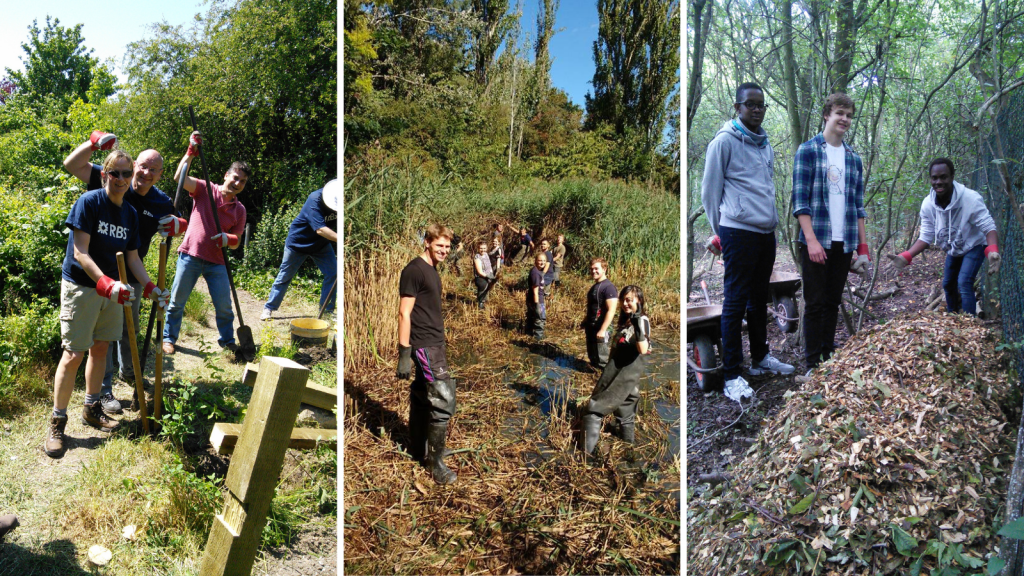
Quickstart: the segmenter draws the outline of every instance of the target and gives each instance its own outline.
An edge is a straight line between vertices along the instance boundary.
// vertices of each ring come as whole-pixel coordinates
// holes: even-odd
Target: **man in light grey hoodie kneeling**
[[[762,89],[755,83],[744,83],[737,88],[735,107],[737,118],[726,122],[708,146],[702,185],[702,202],[714,234],[707,242],[707,249],[722,256],[724,267],[724,299],[721,320],[725,393],[737,401],[743,396],[752,395],[752,391],[742,375],[743,356],[741,330],[743,316],[747,317],[751,356],[750,375],[794,373],[794,366],[783,363],[770,355],[767,340],[767,305],[770,298],[769,283],[776,255],[775,229],[779,221],[775,201],[773,150],[761,125],[767,107]]]

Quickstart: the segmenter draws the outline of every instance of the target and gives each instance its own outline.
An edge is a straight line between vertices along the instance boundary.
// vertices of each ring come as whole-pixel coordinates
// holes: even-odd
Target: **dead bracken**
[[[832,362],[823,365],[807,382],[789,394],[785,407],[763,425],[763,433],[732,471],[733,481],[720,484],[688,502],[688,570],[698,574],[869,574],[905,574],[945,566],[979,569],[999,544],[996,535],[1015,448],[1006,416],[1000,407],[1011,393],[1012,381],[994,335],[975,317],[927,312],[903,316],[852,337]]]

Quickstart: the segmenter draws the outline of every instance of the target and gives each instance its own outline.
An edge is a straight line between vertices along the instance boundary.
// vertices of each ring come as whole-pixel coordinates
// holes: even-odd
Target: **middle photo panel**
[[[344,571],[356,574],[503,572],[534,574],[678,573],[681,569],[680,344],[680,4],[673,2],[579,4],[542,0],[525,3],[474,2],[471,10],[403,9],[390,3],[346,4],[344,254]]]

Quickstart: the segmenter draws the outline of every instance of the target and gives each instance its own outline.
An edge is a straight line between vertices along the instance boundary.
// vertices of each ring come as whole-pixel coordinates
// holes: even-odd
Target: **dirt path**
[[[69,510],[63,501],[79,488],[83,478],[94,478],[113,445],[144,456],[153,444],[167,440],[140,441],[141,427],[138,413],[127,410],[134,391],[134,385],[114,379],[114,396],[121,400],[125,413],[116,416],[124,431],[107,434],[83,424],[79,415],[84,397],[82,369],[70,404],[65,457],[51,460],[42,450],[50,408],[48,401],[34,406],[27,413],[0,423],[0,513],[16,513],[22,525],[0,544],[0,576],[19,574],[88,574],[81,569],[90,566],[86,554],[96,536],[87,532],[68,533],[68,516],[86,514],[79,510]],[[186,317],[174,355],[165,355],[163,378],[165,383],[176,377],[186,380],[208,378],[217,371],[226,380],[241,378],[245,363],[236,363],[234,355],[219,348],[213,307],[207,306],[205,321]],[[313,524],[287,549],[265,551],[257,561],[253,575],[337,574],[337,532]],[[243,290],[237,292],[246,324],[251,326],[256,344],[284,346],[290,341],[289,322],[296,317],[316,317],[317,305],[288,295],[279,314],[266,323],[258,320],[264,302]],[[295,358],[308,364],[335,360],[309,348]],[[144,373],[146,380],[152,383],[155,361],[152,349]],[[146,302],[138,331],[144,335],[150,311]],[[207,284],[201,278],[195,288],[209,304]],[[37,376],[52,388],[53,367]],[[317,420],[333,420],[329,411],[318,411]],[[115,554],[132,555],[131,548],[114,550]],[[104,502],[98,501],[96,514],[102,517]],[[116,506],[111,505],[110,515],[116,515]]]
[[[699,484],[699,476],[726,472],[734,464],[740,461],[759,434],[764,419],[775,413],[784,404],[786,392],[798,385],[793,376],[745,377],[755,391],[755,401],[742,414],[738,405],[718,392],[705,393],[700,390],[693,372],[687,369],[687,478],[689,487],[700,490],[707,486]],[[906,269],[899,278],[900,290],[892,297],[870,303],[867,310],[883,321],[890,319],[903,312],[920,310],[933,289],[941,283],[944,265],[944,254],[930,249],[914,260],[913,265]],[[782,361],[795,365],[799,375],[805,371],[797,334],[785,335],[774,322],[770,320],[768,334],[771,353]],[[722,267],[717,261],[711,272],[704,275],[711,302],[722,302]],[[883,266],[875,292],[887,290],[895,284],[896,275]],[[779,250],[775,271],[798,272],[787,253]],[[705,303],[698,278],[689,297],[689,305],[693,306]],[[850,337],[841,317],[836,337],[837,347],[841,347]],[[745,335],[743,339],[744,353],[749,364],[749,346]],[[864,328],[877,324],[878,320],[865,317]],[[692,346],[688,346],[687,352],[692,358]],[[698,261],[694,267],[699,270],[702,266]]]

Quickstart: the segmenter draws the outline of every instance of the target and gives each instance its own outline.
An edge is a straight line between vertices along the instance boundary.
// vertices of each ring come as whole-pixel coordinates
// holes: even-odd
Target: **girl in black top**
[[[643,291],[639,286],[629,285],[622,289],[619,298],[622,308],[612,342],[611,357],[595,387],[583,416],[583,442],[585,453],[592,454],[599,437],[602,420],[609,413],[614,412],[620,430],[621,438],[628,443],[634,443],[636,405],[639,399],[638,381],[644,372],[646,363],[645,358],[650,352],[650,322],[646,314]]]

